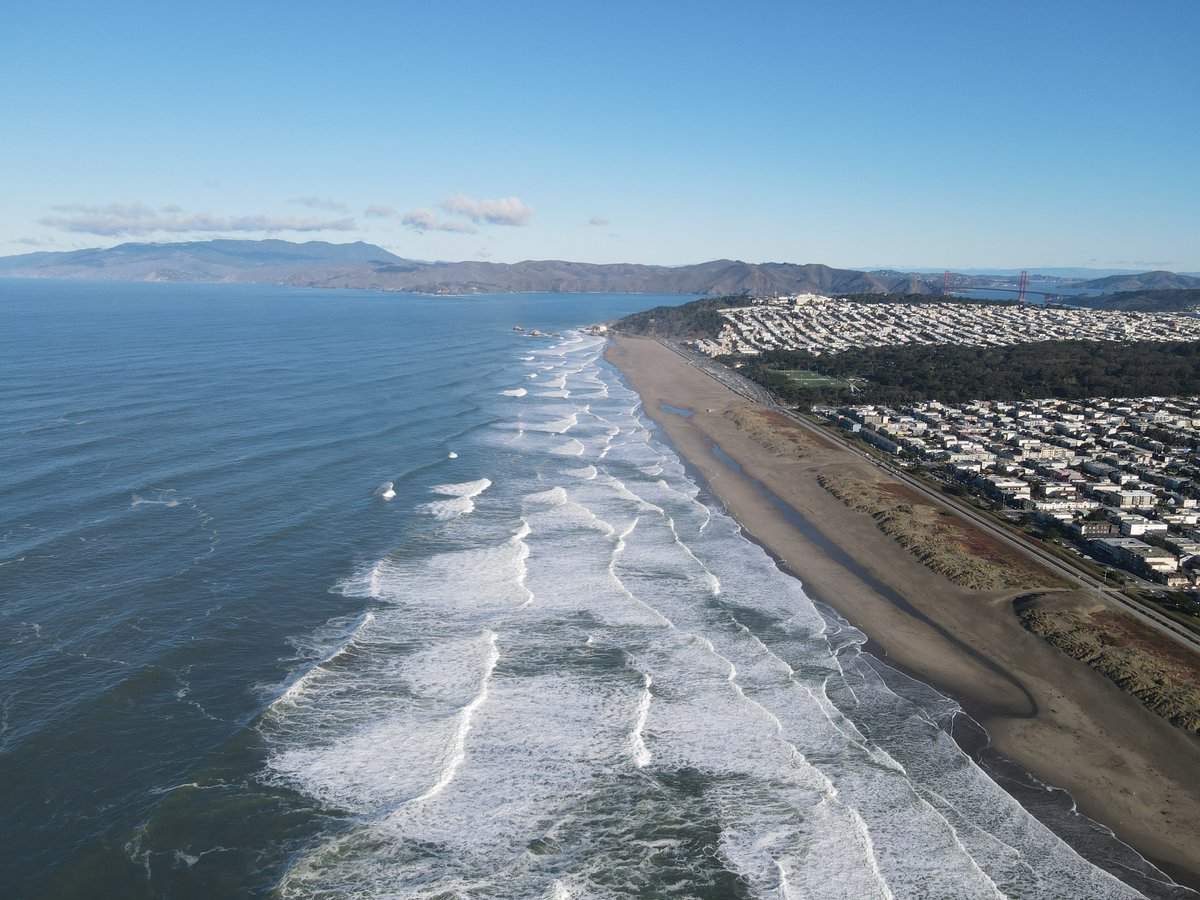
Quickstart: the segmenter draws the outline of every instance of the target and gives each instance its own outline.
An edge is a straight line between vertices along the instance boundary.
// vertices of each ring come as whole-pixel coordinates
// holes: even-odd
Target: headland
[[[1084,611],[1102,602],[894,478],[868,460],[806,427],[736,393],[653,339],[615,336],[606,356],[641,395],[645,412],[662,426],[673,443],[750,536],[770,550],[814,598],[829,604],[870,638],[873,650],[890,663],[957,700],[989,733],[995,750],[1047,783],[1070,792],[1082,813],[1112,829],[1116,836],[1183,884],[1200,888],[1200,739],[1151,711],[1103,675],[1026,629],[1016,611],[1041,602],[1057,611]],[[685,417],[663,406],[689,411]]]

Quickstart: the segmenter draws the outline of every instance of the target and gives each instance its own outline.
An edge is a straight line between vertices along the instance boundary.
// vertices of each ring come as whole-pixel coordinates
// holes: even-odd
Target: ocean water
[[[948,733],[959,707],[862,653],[863,635],[814,602],[724,515],[642,412],[638,397],[601,358],[605,343],[574,328],[679,297],[518,295],[455,298],[253,287],[1,281],[0,289],[0,886],[5,896],[569,898],[600,897],[1132,897],[1140,894],[1059,840],[962,751]],[[515,334],[513,324],[561,332],[558,338]],[[1159,876],[1145,868],[1126,879],[1145,889]]]

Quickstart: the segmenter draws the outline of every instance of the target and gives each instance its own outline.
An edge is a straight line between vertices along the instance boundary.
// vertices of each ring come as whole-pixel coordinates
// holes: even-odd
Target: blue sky
[[[544,259],[681,264],[722,257],[849,266],[1005,267],[1072,266],[1200,270],[1200,8],[1195,0],[998,3],[927,2],[569,3],[512,2],[232,4],[44,2],[8,8],[0,34],[0,173],[0,253],[217,237],[366,240],[420,259]]]

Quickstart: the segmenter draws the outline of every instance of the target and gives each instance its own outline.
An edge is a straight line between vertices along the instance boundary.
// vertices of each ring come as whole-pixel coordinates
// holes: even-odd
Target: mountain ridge
[[[841,269],[817,263],[802,264],[721,259],[683,266],[531,260],[511,263],[480,261],[449,262],[406,259],[370,243],[291,242],[277,239],[259,240],[220,239],[208,241],[164,243],[124,243],[111,248],[32,253],[0,258],[0,276],[84,279],[226,283],[267,283],[299,286],[448,294],[523,292],[597,292],[726,295],[736,294],[855,293],[940,294],[944,277],[939,273]],[[1111,290],[1200,287],[1200,278],[1166,272],[1151,272],[1072,282],[1079,286]],[[957,289],[1013,282],[1017,279],[956,274],[952,285]]]
[[[544,292],[608,292],[706,294],[825,292],[894,292],[936,293],[935,287],[913,273],[886,277],[858,270],[838,269],[820,264],[758,263],[721,259],[680,267],[626,263],[605,264],[544,260],[498,263],[484,261],[438,262],[405,259],[369,243],[353,243],[217,240],[204,242],[128,243],[105,249],[33,253],[0,258],[0,276],[122,280],[289,284],[316,287],[358,288],[429,293]]]
[[[1080,286],[1108,292],[1129,292],[1151,290],[1188,290],[1200,288],[1200,277],[1160,270],[1131,274],[1114,275],[1082,282]]]

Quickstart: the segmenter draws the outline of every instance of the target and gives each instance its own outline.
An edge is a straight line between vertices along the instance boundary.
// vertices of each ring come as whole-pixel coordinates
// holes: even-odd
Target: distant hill
[[[0,257],[0,276],[121,280],[256,283],[450,294],[497,292],[611,292],[722,295],[761,295],[809,292],[828,294],[940,294],[945,274],[839,269],[819,264],[755,263],[724,259],[679,267],[631,264],[596,264],[549,260],[508,264],[479,261],[434,262],[405,259],[369,243],[336,244],[320,241],[297,243],[280,240],[214,240],[205,242],[127,243],[111,248]],[[1200,288],[1200,278],[1164,272],[1117,275],[1074,284],[1093,290],[1112,291]],[[999,288],[1015,290],[1018,278],[951,273],[950,285],[953,290]]]
[[[1178,274],[1162,270],[1133,274],[1116,275],[1080,282],[1075,286],[1095,290],[1101,290],[1107,292],[1122,292],[1156,290],[1200,289],[1200,277]]]
[[[127,243],[113,248],[0,257],[0,276],[155,281],[180,281],[288,284],[302,286],[357,288],[449,294],[495,292],[628,292],[723,295],[809,292],[832,293],[935,293],[941,289],[910,273],[875,274],[814,264],[762,263],[722,260],[677,267],[624,264],[595,264],[558,261],[528,261],[512,264],[481,262],[429,262],[404,259],[367,243],[337,244],[315,241],[299,244],[278,240],[251,241],[216,240],[165,244]]]
[[[727,295],[718,297],[709,297],[676,306],[660,306],[625,316],[613,323],[613,328],[625,334],[682,339],[715,338],[726,322],[719,313],[723,309],[747,305],[748,301],[745,295]]]
[[[363,242],[344,244],[313,241],[300,244],[279,240],[247,241],[237,239],[163,244],[129,243],[106,249],[90,249],[66,252],[44,252],[0,258],[0,275],[15,277],[46,277],[113,280],[227,282],[278,282],[295,283],[294,279],[322,279],[344,270],[388,264],[400,258],[380,248]]]
[[[1068,298],[1072,304],[1096,309],[1120,311],[1175,312],[1200,308],[1200,287],[1191,289],[1159,289],[1126,291],[1090,297],[1080,297]]]

